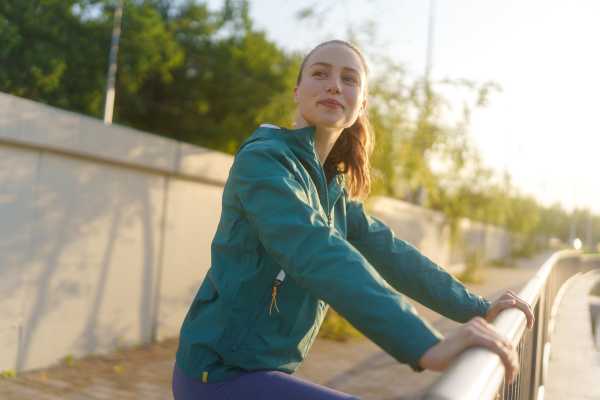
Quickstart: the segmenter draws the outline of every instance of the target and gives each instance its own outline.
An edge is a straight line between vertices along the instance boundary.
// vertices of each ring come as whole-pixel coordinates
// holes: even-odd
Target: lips
[[[321,104],[327,107],[332,108],[343,108],[342,104],[339,102],[333,99],[325,99],[319,102],[319,104]]]

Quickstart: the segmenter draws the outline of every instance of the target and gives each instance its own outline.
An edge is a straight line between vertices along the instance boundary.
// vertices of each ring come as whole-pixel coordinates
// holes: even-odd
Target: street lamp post
[[[592,251],[592,215],[591,210],[588,215],[587,225],[586,240],[586,244],[588,248],[588,250]]]
[[[115,12],[113,30],[110,53],[108,75],[108,79],[105,103],[104,118],[104,125],[111,125],[113,116],[115,93],[115,86],[117,67],[117,58],[121,28],[121,23],[123,0],[117,0],[116,8]]]
[[[426,60],[426,64],[425,79],[428,84],[428,82],[430,77],[430,73],[432,61],[433,42],[433,38],[435,17],[435,0],[430,0],[430,9],[428,31],[427,51]]]

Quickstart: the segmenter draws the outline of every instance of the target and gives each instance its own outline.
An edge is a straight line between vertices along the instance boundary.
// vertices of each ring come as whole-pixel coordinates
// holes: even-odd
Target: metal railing
[[[514,308],[503,310],[493,322],[496,330],[507,337],[517,349],[521,367],[518,377],[511,385],[504,380],[504,367],[500,359],[495,353],[483,348],[472,348],[460,355],[442,375],[439,380],[426,391],[423,400],[457,400],[520,399],[543,400],[550,350],[550,339],[558,306],[565,291],[574,281],[587,272],[600,268],[600,257],[583,256],[577,251],[561,251],[552,255],[543,265],[518,295],[531,305],[536,321],[532,330],[526,330],[526,318],[524,313]]]

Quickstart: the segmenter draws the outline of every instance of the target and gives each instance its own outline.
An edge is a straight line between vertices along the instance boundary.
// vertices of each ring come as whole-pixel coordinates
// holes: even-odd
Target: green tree
[[[12,94],[66,109],[98,117],[102,117],[114,10],[109,1],[59,0],[18,1],[12,0],[0,4],[0,23],[2,31],[0,38],[0,59],[7,68],[0,68],[0,90]],[[166,27],[159,12],[147,4],[125,0],[121,44],[119,56],[118,89],[130,93],[134,92],[151,76],[156,75],[167,81],[171,78],[168,70],[182,63],[183,52]],[[92,7],[100,10],[100,15],[93,18],[86,17],[86,11]]]
[[[0,90],[12,94],[55,106],[84,112],[80,101],[86,94],[97,90],[97,75],[96,70],[101,59],[106,63],[108,55],[102,56],[100,51],[104,43],[108,49],[107,37],[96,23],[81,24],[79,18],[72,13],[72,7],[78,3],[73,0],[56,0],[22,1],[13,0],[0,3],[0,60],[4,66],[0,70]]]
[[[295,73],[299,65],[297,58],[288,56],[267,39],[264,33],[254,30],[248,16],[247,2],[226,2],[224,9],[216,13],[210,13],[205,6],[189,1],[174,17],[169,17],[168,26],[185,52],[185,59],[181,67],[172,69],[172,81],[151,77],[141,88],[137,95],[133,94],[127,99],[118,97],[117,106],[121,108],[119,116],[135,127],[177,139],[230,153],[234,153],[242,142],[253,132],[259,123],[271,123],[289,126],[294,107],[291,89],[294,85]]]

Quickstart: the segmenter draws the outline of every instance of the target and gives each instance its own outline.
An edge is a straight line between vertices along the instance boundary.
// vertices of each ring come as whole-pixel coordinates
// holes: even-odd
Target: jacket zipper
[[[315,154],[321,168],[322,175],[325,185],[325,194],[327,202],[327,211],[326,213],[327,217],[327,221],[329,228],[331,225],[331,218],[329,206],[329,202],[328,189],[326,176],[324,170],[323,164],[322,164],[315,149]]]
[[[264,308],[270,296],[272,298],[271,302],[272,306],[275,301],[277,287],[279,287],[285,278],[285,274],[283,269],[278,275],[272,286],[268,289],[258,305],[253,312],[248,322],[241,331],[237,338],[230,349],[231,353],[237,351],[240,346],[243,342],[252,327],[258,318],[261,312]],[[277,307],[275,302],[276,309]]]

